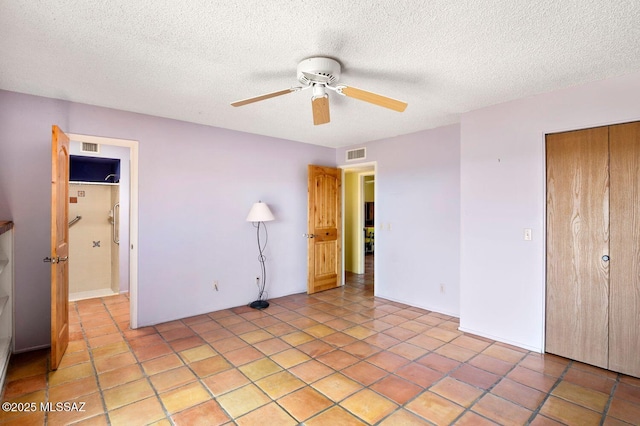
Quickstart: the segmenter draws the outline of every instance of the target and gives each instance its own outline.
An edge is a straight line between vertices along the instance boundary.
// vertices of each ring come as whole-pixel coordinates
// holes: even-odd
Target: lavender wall
[[[65,132],[135,140],[139,142],[139,325],[146,325],[244,304],[252,301],[257,293],[255,278],[259,273],[254,227],[244,220],[253,202],[261,200],[270,205],[277,220],[269,223],[269,244],[267,248],[268,288],[271,297],[306,291],[306,241],[301,236],[306,229],[307,182],[306,177],[307,163],[335,166],[335,150],[321,147],[137,114],[8,92],[0,90],[0,183],[16,227],[15,238],[15,299],[16,351],[49,345],[50,267],[41,260],[49,254],[50,144],[51,124],[58,124]],[[219,280],[219,292],[213,291],[212,280]]]
[[[306,165],[312,163],[326,165],[345,164],[345,149],[331,149],[131,113],[0,91],[0,219],[13,219],[16,224],[16,348],[20,350],[49,344],[49,287],[50,267],[41,260],[49,253],[50,127],[55,123],[68,132],[140,140],[140,172],[139,325],[145,325],[247,303],[253,299],[258,268],[254,228],[244,220],[252,203],[260,199],[270,204],[278,220],[269,223],[268,270],[272,297],[306,290],[306,241],[300,236],[306,230]],[[640,120],[640,72],[466,113],[460,124],[364,144],[367,148],[367,162],[376,161],[376,295],[461,317],[461,329],[536,350],[544,348],[544,220],[545,214],[544,133]],[[522,241],[523,228],[533,228],[533,241]],[[219,293],[212,290],[212,280],[219,280]]]
[[[457,316],[459,311],[460,171],[459,167],[460,145],[458,124],[364,144],[367,149],[367,157],[364,162],[377,161],[376,178],[376,230],[375,239],[376,285],[375,292],[377,296]],[[345,148],[336,151],[336,163],[345,164]]]
[[[11,219],[11,214],[6,197],[4,194],[4,189],[0,183],[0,220],[7,220]],[[0,170],[0,182],[2,182],[3,176],[2,170]],[[3,155],[1,145],[0,147],[0,159]]]
[[[545,246],[545,134],[610,124],[640,120],[640,73],[637,73],[503,104],[463,114],[461,126],[461,329],[542,352],[544,346]],[[523,241],[523,228],[532,228],[532,241]]]

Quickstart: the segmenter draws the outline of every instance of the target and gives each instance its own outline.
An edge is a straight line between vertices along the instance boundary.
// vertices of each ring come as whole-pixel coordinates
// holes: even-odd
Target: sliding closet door
[[[610,126],[610,169],[611,191],[610,197],[611,209],[611,240],[610,321],[610,360],[609,369],[638,377],[640,377],[640,122]]]
[[[608,127],[603,127],[559,134],[548,135],[546,139],[547,165],[547,251],[546,348],[547,352],[606,368],[608,367],[608,332],[609,278],[608,263],[601,258],[609,253],[609,236]]]

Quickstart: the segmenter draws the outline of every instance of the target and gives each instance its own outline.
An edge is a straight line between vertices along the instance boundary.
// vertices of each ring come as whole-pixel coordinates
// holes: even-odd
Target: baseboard
[[[455,318],[459,318],[459,313],[448,312],[444,310],[437,308],[415,304],[415,302],[409,302],[402,300],[388,297],[375,294],[375,297],[377,297],[395,302],[404,304],[409,306],[418,308],[441,314],[447,315]]]
[[[507,344],[538,353],[542,353],[545,351],[540,348],[528,345],[521,342],[513,341],[489,334],[481,332],[471,329],[460,327],[457,330],[467,333],[490,339],[499,342]]]

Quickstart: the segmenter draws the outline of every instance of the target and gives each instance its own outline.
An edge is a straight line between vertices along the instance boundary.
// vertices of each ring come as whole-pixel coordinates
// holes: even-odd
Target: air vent
[[[346,161],[353,161],[363,159],[367,158],[366,157],[366,148],[357,148],[359,149],[354,149],[346,151]]]
[[[81,152],[98,153],[99,153],[99,145],[95,143],[91,143],[83,142],[82,145]]]

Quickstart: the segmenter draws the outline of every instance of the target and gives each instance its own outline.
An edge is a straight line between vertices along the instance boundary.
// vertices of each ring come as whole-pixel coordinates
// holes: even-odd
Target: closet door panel
[[[610,175],[611,187],[610,202],[611,206],[610,219],[611,237],[610,258],[610,324],[609,329],[610,349],[609,369],[638,377],[640,377],[640,122],[610,126]]]
[[[608,253],[609,235],[608,127],[548,135],[546,141],[547,163],[547,274],[546,305],[546,351],[607,369],[608,363],[608,309],[609,301],[608,280],[608,264],[600,259]]]

